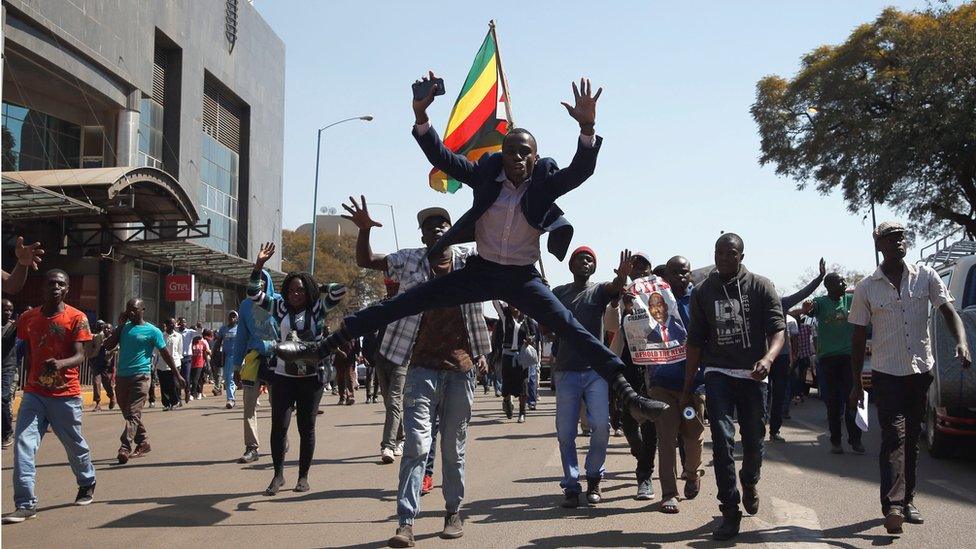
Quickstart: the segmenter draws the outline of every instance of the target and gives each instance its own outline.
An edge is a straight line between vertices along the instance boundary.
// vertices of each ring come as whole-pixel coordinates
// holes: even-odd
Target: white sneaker
[[[154,402],[150,402],[148,407],[150,408],[154,408],[156,407],[156,403]]]
[[[388,448],[383,448],[381,451],[381,459],[384,464],[392,464],[395,460],[394,451]]]
[[[524,423],[526,419],[525,415],[524,414],[520,414],[518,417],[517,422],[520,423]]]
[[[404,444],[403,441],[399,441],[401,442],[397,442],[393,451],[393,455],[396,456],[402,456],[403,454],[403,448]]]
[[[256,403],[255,403],[257,407],[263,406],[263,405],[260,398],[258,398],[257,400],[256,398]]]

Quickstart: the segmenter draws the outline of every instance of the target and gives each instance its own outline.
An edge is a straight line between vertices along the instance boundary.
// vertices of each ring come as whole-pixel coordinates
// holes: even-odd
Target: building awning
[[[138,241],[127,243],[121,249],[121,253],[130,257],[163,266],[171,266],[187,272],[228,284],[247,285],[254,263],[243,258],[210,249],[189,240],[142,242]],[[285,273],[269,269],[276,285],[280,287],[285,277]]]
[[[12,222],[31,219],[59,217],[100,216],[106,213],[103,209],[93,205],[45,188],[32,186],[10,178],[5,173],[2,177],[1,203],[3,220]]]
[[[3,217],[13,219],[31,217],[57,217],[69,214],[75,217],[107,217],[110,222],[117,223],[139,222],[147,223],[171,221],[196,223],[199,217],[196,207],[177,180],[164,171],[149,167],[113,167],[109,168],[94,168],[8,172],[3,174]],[[35,211],[29,201],[16,202],[12,197],[9,207],[6,194],[8,183],[27,187],[38,196],[45,192],[71,199],[72,209],[65,207],[60,210],[52,206]],[[83,212],[79,205],[92,206],[91,212]],[[26,194],[21,189],[20,196]]]

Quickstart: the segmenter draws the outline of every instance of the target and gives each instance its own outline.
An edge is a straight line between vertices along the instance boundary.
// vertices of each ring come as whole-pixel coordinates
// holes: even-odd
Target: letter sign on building
[[[195,295],[195,282],[194,275],[167,275],[165,279],[165,299],[168,301],[194,301]]]

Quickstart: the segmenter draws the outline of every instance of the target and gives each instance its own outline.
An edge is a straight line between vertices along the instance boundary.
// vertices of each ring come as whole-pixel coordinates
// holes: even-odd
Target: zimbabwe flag
[[[496,41],[493,33],[490,30],[479,50],[450,115],[443,139],[445,146],[475,162],[485,153],[500,151],[503,137],[508,132],[509,126],[507,120],[497,118],[499,78],[499,65]],[[432,188],[440,192],[454,193],[461,187],[460,183],[436,168],[429,174],[429,183]]]

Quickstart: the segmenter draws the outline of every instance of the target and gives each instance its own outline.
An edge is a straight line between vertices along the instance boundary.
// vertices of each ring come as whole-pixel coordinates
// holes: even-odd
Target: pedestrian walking
[[[114,328],[111,324],[99,320],[100,324],[96,324],[96,328],[99,333],[94,336],[93,343],[94,356],[90,360],[92,367],[93,398],[94,404],[93,411],[101,411],[101,395],[103,386],[109,401],[108,406],[109,410],[115,409],[116,403],[114,387],[115,369],[118,352],[118,348],[107,349],[103,343],[113,334]]]
[[[872,275],[861,280],[856,286],[848,319],[854,326],[852,341],[853,388],[849,398],[849,405],[853,410],[862,404],[863,395],[862,376],[868,325],[872,325],[872,396],[876,404],[882,439],[879,459],[881,508],[887,533],[902,533],[903,522],[920,525],[924,520],[914,501],[917,478],[918,444],[928,388],[933,380],[932,370],[934,364],[928,327],[929,307],[943,316],[949,333],[957,343],[955,353],[965,369],[971,367],[971,355],[963,323],[953,304],[953,299],[937,272],[926,264],[917,266],[905,261],[907,249],[904,226],[895,222],[882,222],[874,232],[875,246],[884,259]]]
[[[157,352],[155,371],[159,380],[161,401],[164,411],[170,411],[177,407],[182,407],[179,384],[173,372],[169,367],[165,360],[161,360]],[[164,335],[167,348],[171,356],[176,357],[181,356],[183,345],[183,336],[177,329],[177,320],[170,317],[164,324]]]
[[[517,398],[519,407],[517,419],[517,423],[523,423],[526,417],[528,382],[528,371],[520,366],[518,362],[518,357],[524,341],[528,338],[532,338],[537,342],[540,332],[538,323],[527,317],[521,310],[509,305],[503,305],[502,310],[501,362],[502,386],[502,408],[508,419],[512,419],[514,414],[514,408],[512,397]]]
[[[63,445],[78,487],[75,505],[89,505],[93,500],[96,478],[88,444],[82,433],[82,405],[79,368],[85,357],[84,344],[92,339],[87,318],[82,312],[64,302],[69,290],[69,275],[62,270],[52,269],[44,275],[43,306],[29,309],[16,322],[17,336],[27,344],[30,360],[23,397],[17,416],[13,465],[13,497],[16,510],[3,518],[3,523],[18,523],[36,517],[38,501],[35,492],[36,467],[35,458],[43,436],[49,426]]]
[[[9,299],[3,298],[2,302],[2,345],[0,353],[2,360],[2,448],[7,448],[12,445],[13,439],[12,412],[12,404],[16,386],[15,381],[18,366],[17,353],[17,326],[14,317],[14,305]]]
[[[212,356],[210,345],[207,336],[211,334],[209,329],[204,329],[201,335],[195,336],[191,347],[192,351],[191,373],[191,377],[189,381],[191,388],[191,394],[197,399],[203,399],[202,391],[204,382],[203,375],[208,362]]]
[[[239,314],[235,311],[229,311],[226,324],[218,330],[215,343],[215,352],[220,354],[220,362],[218,370],[222,375],[226,399],[225,408],[232,409],[235,405],[235,396],[236,388],[234,374],[236,366],[235,357],[236,338],[238,333]]]

